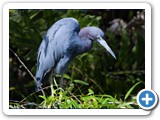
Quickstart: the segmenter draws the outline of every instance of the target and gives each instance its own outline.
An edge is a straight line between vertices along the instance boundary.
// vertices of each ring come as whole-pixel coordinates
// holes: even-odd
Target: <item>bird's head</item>
[[[83,39],[88,39],[92,41],[95,41],[104,47],[116,60],[116,57],[112,50],[111,49],[108,45],[106,41],[104,40],[105,34],[104,33],[100,28],[96,27],[86,27],[82,29],[81,30],[79,33],[80,38]]]

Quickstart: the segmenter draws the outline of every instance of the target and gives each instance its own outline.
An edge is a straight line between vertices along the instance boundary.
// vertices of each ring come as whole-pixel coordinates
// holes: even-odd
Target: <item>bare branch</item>
[[[18,60],[23,66],[27,71],[28,72],[35,82],[36,84],[37,82],[37,81],[34,76],[27,67],[22,61],[16,53],[10,48],[9,49],[15,56]],[[41,89],[42,93],[45,97],[45,94],[42,88]]]

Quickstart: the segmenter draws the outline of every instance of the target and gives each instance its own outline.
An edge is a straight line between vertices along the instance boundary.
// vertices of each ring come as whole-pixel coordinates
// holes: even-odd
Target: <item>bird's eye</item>
[[[97,39],[100,39],[101,38],[100,35],[97,35]]]

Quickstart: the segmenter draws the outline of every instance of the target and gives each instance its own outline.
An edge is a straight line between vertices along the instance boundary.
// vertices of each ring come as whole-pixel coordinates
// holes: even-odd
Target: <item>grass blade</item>
[[[124,100],[126,100],[130,94],[134,89],[135,87],[141,83],[141,81],[138,82],[132,86],[126,94]]]
[[[82,85],[90,85],[86,82],[81,80],[74,80],[74,82]]]

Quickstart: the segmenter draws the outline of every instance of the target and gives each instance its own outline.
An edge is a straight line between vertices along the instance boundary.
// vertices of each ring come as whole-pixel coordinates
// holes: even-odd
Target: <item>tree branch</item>
[[[33,79],[35,82],[36,83],[38,83],[34,76],[33,75],[27,67],[22,61],[16,53],[10,48],[9,49],[15,56],[18,60],[23,66]],[[42,93],[45,97],[45,94],[42,88],[41,89]]]

